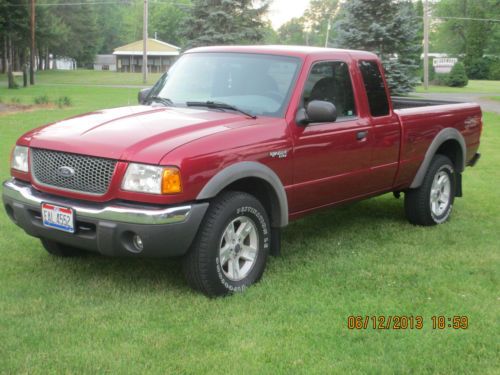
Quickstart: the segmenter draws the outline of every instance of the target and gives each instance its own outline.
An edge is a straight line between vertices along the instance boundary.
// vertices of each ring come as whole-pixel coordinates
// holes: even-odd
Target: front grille
[[[117,162],[113,160],[68,153],[38,149],[31,149],[31,172],[36,182],[47,186],[80,192],[97,195],[102,195],[106,193],[109,187],[115,168]],[[66,170],[66,174],[62,173]]]

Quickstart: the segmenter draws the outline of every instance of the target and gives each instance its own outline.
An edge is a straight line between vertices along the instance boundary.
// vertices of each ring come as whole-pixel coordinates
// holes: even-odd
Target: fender
[[[277,215],[273,215],[276,219],[274,224],[278,227],[285,227],[288,223],[288,206],[286,193],[281,181],[274,171],[263,164],[256,162],[239,162],[229,166],[222,170],[212,177],[200,192],[196,199],[199,200],[209,199],[214,197],[227,186],[236,181],[245,178],[254,177],[266,181],[271,187],[276,195],[279,205]]]
[[[426,152],[424,159],[415,176],[409,188],[418,188],[422,183],[429,166],[432,160],[440,146],[445,142],[449,140],[456,140],[459,144],[461,148],[462,152],[462,163],[456,167],[459,173],[463,172],[465,168],[466,150],[466,144],[464,139],[461,133],[457,130],[453,128],[445,128],[440,131],[434,138]]]

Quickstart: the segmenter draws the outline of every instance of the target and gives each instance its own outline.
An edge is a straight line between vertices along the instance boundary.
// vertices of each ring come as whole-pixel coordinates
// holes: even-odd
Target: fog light
[[[138,235],[134,235],[133,238],[133,243],[135,247],[139,252],[143,250],[143,243],[142,238]]]

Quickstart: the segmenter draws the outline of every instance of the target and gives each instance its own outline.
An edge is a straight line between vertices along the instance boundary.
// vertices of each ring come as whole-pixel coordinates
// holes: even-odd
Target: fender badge
[[[280,158],[278,159],[286,158],[287,156],[288,151],[286,150],[281,150],[277,151],[273,151],[268,154],[273,158]]]

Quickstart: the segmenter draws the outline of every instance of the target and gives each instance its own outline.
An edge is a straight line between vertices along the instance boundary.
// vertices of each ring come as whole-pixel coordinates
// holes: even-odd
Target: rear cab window
[[[370,110],[372,117],[388,116],[390,113],[389,103],[385,86],[379,67],[376,61],[360,61],[358,65],[361,72],[365,89],[367,94]]]

